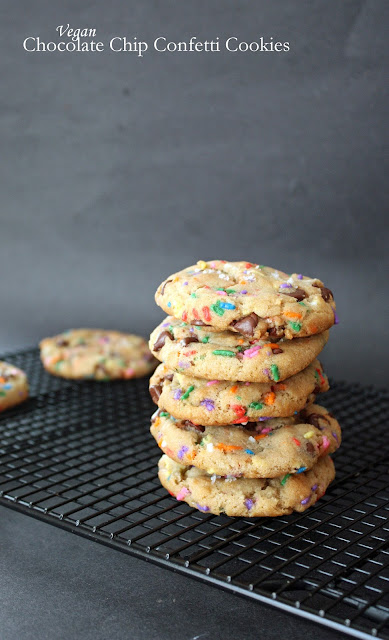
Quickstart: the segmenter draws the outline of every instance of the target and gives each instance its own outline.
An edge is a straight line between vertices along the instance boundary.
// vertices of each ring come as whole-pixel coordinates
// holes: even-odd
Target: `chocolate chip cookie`
[[[269,478],[302,472],[313,467],[321,457],[334,452],[340,446],[341,440],[340,426],[333,416],[324,408],[318,405],[312,405],[300,413],[286,418],[277,418],[249,423],[239,426],[212,426],[196,425],[188,420],[177,420],[166,412],[159,410],[152,418],[151,433],[164,453],[177,462],[195,466],[211,474],[241,476],[249,478]]]
[[[313,335],[329,329],[335,322],[335,304],[332,292],[318,278],[309,278],[300,274],[288,274],[272,268],[246,262],[229,262],[221,260],[213,260],[206,262],[200,260],[197,264],[170,276],[158,288],[155,298],[158,305],[168,313],[181,320],[197,326],[207,326],[219,331],[231,330],[251,339],[269,337],[276,340],[285,336],[288,339]]]
[[[189,377],[184,374],[174,372],[161,363],[150,379],[150,393],[154,402],[177,418],[186,419],[198,424],[209,425],[243,424],[249,421],[254,421],[261,417],[271,417],[290,416],[315,400],[317,394],[329,390],[328,380],[319,361],[315,360],[307,368],[282,382],[251,383],[247,382],[236,382]]]
[[[128,379],[148,375],[153,371],[156,365],[156,361],[148,348],[146,341],[140,336],[112,331],[92,329],[73,329],[56,336],[42,340],[40,344],[42,362],[46,370],[54,375],[74,379],[93,379],[103,381],[121,378]]]
[[[312,336],[290,340],[282,338],[277,342],[272,342],[268,339],[251,339],[230,331],[216,332],[204,326],[193,326],[169,316],[151,333],[149,346],[154,355],[172,369],[190,376],[221,380],[235,380],[256,382],[281,381],[306,368],[320,353],[328,340],[329,332],[327,331]]]
[[[248,478],[222,477],[211,475],[194,467],[181,465],[164,454],[159,462],[159,480],[172,496],[205,513],[220,515],[250,517],[271,517],[290,514],[294,511],[302,512],[316,503],[319,498],[323,496],[328,486],[335,476],[334,464],[329,456],[322,457],[312,469],[302,473],[281,478],[253,479]]]

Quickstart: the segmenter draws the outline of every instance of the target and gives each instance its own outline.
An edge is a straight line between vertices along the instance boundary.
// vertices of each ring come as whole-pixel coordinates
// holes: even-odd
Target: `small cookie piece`
[[[173,461],[165,454],[159,461],[159,478],[161,483],[172,496],[205,513],[242,517],[272,517],[289,514],[295,511],[301,512],[314,505],[319,498],[323,496],[328,486],[333,480],[335,476],[334,464],[329,456],[320,459],[311,470],[286,478],[255,479],[212,476],[194,467],[184,466]]]
[[[315,360],[307,368],[282,382],[253,383],[212,380],[191,377],[171,371],[163,364],[159,365],[150,380],[150,393],[154,402],[176,418],[187,419],[197,424],[210,425],[242,424],[262,418],[289,416],[315,401],[316,395],[329,389],[328,380],[319,361]]]
[[[208,473],[224,476],[230,475],[238,477],[243,476],[250,478],[269,478],[302,472],[313,467],[321,457],[333,453],[341,444],[341,430],[338,423],[325,408],[318,405],[312,405],[300,413],[286,418],[277,418],[257,422],[253,422],[240,426],[210,426],[196,425],[188,420],[176,420],[166,412],[160,410],[152,417],[151,432],[162,451],[178,463],[196,466]]]
[[[266,382],[270,380],[281,381],[304,369],[315,359],[325,346],[329,336],[328,331],[304,338],[296,338],[292,340],[282,339],[275,343],[268,340],[253,340],[230,331],[219,332],[211,331],[209,327],[188,325],[170,315],[151,333],[149,345],[150,349],[156,357],[172,369],[188,376],[210,379],[234,380],[256,382]]]
[[[29,387],[26,374],[20,369],[4,361],[0,361],[0,412],[19,404],[23,402],[28,398],[29,392]]]
[[[145,376],[149,374],[155,369],[156,361],[148,349],[146,341],[140,336],[118,332],[93,329],[73,329],[53,337],[42,340],[40,344],[42,362],[45,369],[54,375],[66,378],[77,379],[92,379],[104,381],[123,378],[127,379]]]
[[[272,268],[246,262],[229,262],[222,260],[212,260],[207,262],[200,260],[197,264],[172,275],[159,286],[155,296],[157,304],[168,313],[185,322],[201,326],[208,325],[219,331],[232,330],[252,339],[264,337],[279,338],[284,336],[288,339],[307,336],[322,332],[330,328],[335,322],[335,304],[332,293],[318,278],[309,278],[299,274],[288,274]]]

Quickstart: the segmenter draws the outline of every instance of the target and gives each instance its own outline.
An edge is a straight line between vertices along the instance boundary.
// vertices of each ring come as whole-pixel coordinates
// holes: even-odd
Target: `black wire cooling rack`
[[[105,383],[88,382],[78,383],[49,376],[41,367],[37,349],[4,355],[4,358],[27,371],[31,385],[31,398],[27,403],[0,414],[0,503],[89,538],[245,596],[265,602],[361,638],[389,638],[389,554],[388,541],[389,481],[388,392],[339,383],[320,401],[335,413],[343,428],[343,445],[335,458],[337,476],[326,495],[305,513],[276,518],[241,519],[203,514],[172,498],[160,485],[157,478],[157,463],[160,453],[149,433],[149,418],[153,410],[146,380]]]

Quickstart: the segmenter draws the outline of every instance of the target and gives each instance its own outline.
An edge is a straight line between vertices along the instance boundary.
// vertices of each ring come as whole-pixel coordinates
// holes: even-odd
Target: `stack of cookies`
[[[337,322],[333,295],[320,280],[283,272],[251,263],[214,260],[209,262],[202,261],[169,277],[157,290],[156,301],[169,315],[151,334],[149,348],[161,362],[150,381],[150,394],[159,408],[152,417],[151,433],[164,453],[159,462],[159,477],[162,484],[173,496],[204,512],[234,516],[274,516],[305,510],[320,498],[336,474],[330,455],[338,448],[341,438],[339,423],[325,408],[315,403],[317,395],[329,389],[328,380],[317,357],[327,342],[330,327]]]

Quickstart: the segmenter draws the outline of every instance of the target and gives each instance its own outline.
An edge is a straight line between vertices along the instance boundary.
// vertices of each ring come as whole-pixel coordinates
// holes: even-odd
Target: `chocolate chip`
[[[306,445],[306,449],[308,453],[313,454],[315,452],[315,448],[313,444],[309,442]]]
[[[56,345],[60,347],[64,347],[69,346],[69,341],[64,339],[59,339],[56,343]]]
[[[333,300],[333,294],[331,290],[321,285],[317,284],[313,284],[314,287],[319,288],[320,288],[322,297],[326,302],[329,302],[332,298]]]
[[[289,292],[282,291],[283,294],[294,298],[300,301],[304,300],[309,295],[304,290],[300,288],[296,288],[296,289]]]
[[[158,401],[162,392],[162,385],[151,385],[149,389],[150,394],[152,399],[155,404],[158,404]]]
[[[170,332],[165,330],[166,331],[161,332],[158,337],[153,347],[154,352],[155,351],[159,351],[164,345],[167,338],[172,339]]]
[[[194,430],[199,432],[202,433],[205,431],[205,427],[201,425],[197,425],[192,422],[189,420],[185,420],[184,422],[183,420],[182,426],[187,430]]]
[[[205,323],[200,319],[199,319],[191,322],[192,325],[199,326],[212,326]]]
[[[169,279],[165,281],[162,286],[161,291],[161,295],[164,295],[165,290],[166,286],[169,282],[172,282],[172,279]]]
[[[174,374],[172,373],[170,374],[168,374],[164,376],[164,380],[172,381],[174,376]]]
[[[271,342],[276,342],[280,340],[283,335],[284,327],[285,326],[281,326],[277,327],[272,327],[268,329],[268,333],[269,337],[271,340]]]
[[[259,322],[259,317],[254,312],[238,320],[233,321],[230,326],[233,326],[234,329],[243,335],[250,337],[254,335],[254,330]]]
[[[322,428],[320,424],[320,420],[324,420],[325,422],[329,424],[329,420],[324,415],[315,413],[312,413],[308,415],[308,416],[304,418],[305,422],[314,426],[322,430]]]
[[[192,343],[199,342],[198,338],[195,336],[191,336],[193,337],[187,337],[180,340],[179,345],[183,347],[185,347],[189,344]]]
[[[274,355],[278,354],[283,353],[283,350],[281,348],[277,347],[278,348],[272,349],[272,354]]]
[[[318,394],[320,391],[320,385],[316,385],[313,391],[314,394]]]

